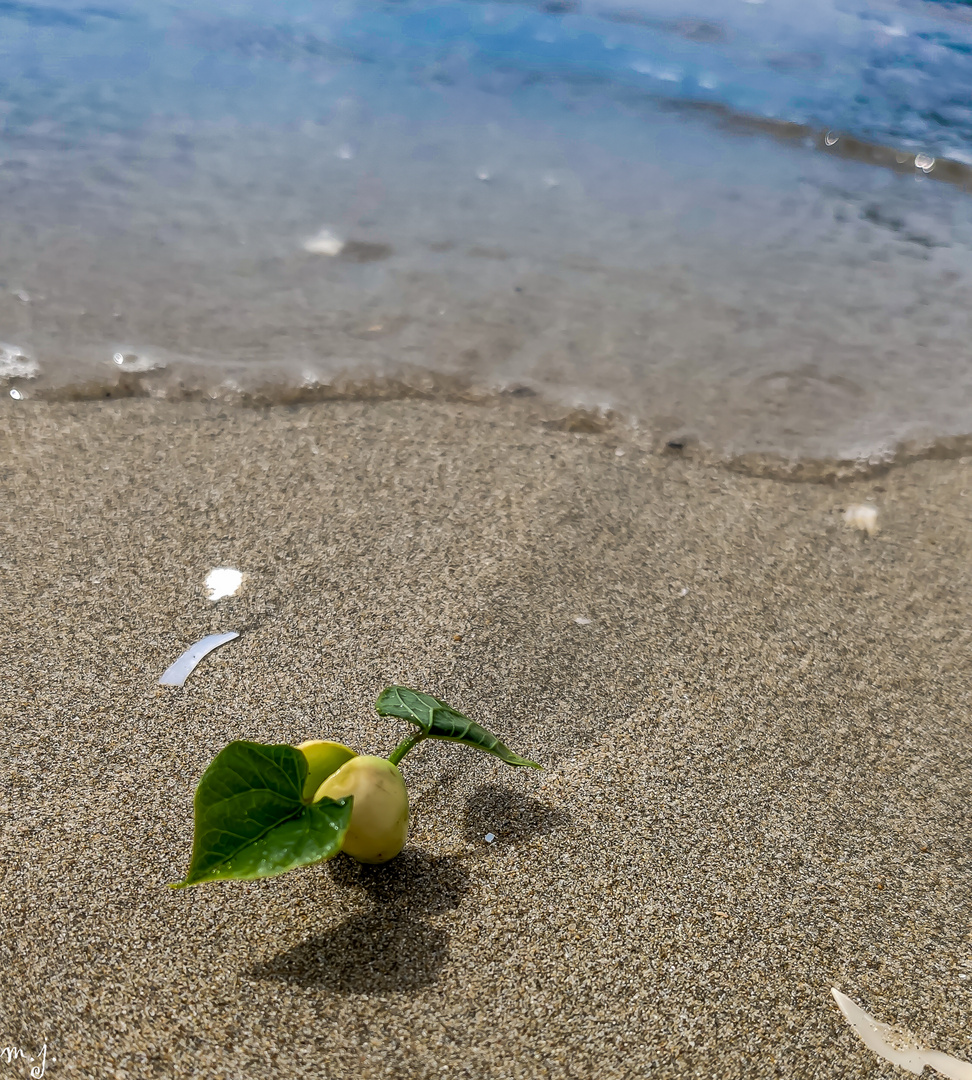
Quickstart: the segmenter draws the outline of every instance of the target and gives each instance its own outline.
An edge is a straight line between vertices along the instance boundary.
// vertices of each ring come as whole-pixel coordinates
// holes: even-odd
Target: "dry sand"
[[[875,479],[832,487],[757,479],[602,436],[549,431],[517,403],[495,408],[416,402],[329,404],[265,411],[134,401],[76,405],[11,402],[0,408],[3,814],[0,915],[0,1041],[37,1053],[47,1043],[47,1076],[244,1078],[509,1077],[889,1077],[904,1075],[866,1050],[836,1012],[831,985],[949,1053],[972,1059],[969,665],[972,471],[967,461],[914,463]],[[395,681],[426,689],[464,709],[547,770],[518,772],[463,747],[424,744],[404,762],[415,811],[407,852],[384,868],[361,869],[345,858],[259,883],[222,883],[176,893],[165,887],[187,868],[194,782],[230,738],[293,742],[319,735],[387,754],[404,730],[371,709],[379,689]],[[205,660],[182,689],[159,689],[158,675],[195,638],[235,628],[242,636]],[[211,604],[202,583],[215,565],[237,566],[246,576],[239,596]],[[871,539],[847,527],[843,508],[870,500],[880,508],[881,533]],[[0,1063],[0,1079],[28,1074],[26,1062]]]

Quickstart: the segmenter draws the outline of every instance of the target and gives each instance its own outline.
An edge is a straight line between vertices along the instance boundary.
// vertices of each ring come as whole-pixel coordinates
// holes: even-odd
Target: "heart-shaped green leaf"
[[[301,798],[309,764],[301,751],[293,746],[237,741],[228,744],[213,760],[201,778],[195,794],[195,830],[190,868],[184,880],[173,885],[175,889],[213,880],[262,878],[280,874],[293,868],[329,859],[339,852],[350,821],[352,797],[336,800],[324,798],[310,806]]]
[[[462,743],[498,757],[509,765],[542,768],[539,764],[519,756],[488,731],[442,701],[431,696],[402,686],[391,686],[382,691],[376,702],[376,709],[380,716],[404,719],[418,726],[426,737]]]

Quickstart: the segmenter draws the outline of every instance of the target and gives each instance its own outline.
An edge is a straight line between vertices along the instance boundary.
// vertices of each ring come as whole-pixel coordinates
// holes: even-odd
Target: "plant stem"
[[[427,737],[424,733],[420,731],[409,736],[405,739],[397,746],[388,759],[391,763],[397,767],[406,754],[420,742]]]

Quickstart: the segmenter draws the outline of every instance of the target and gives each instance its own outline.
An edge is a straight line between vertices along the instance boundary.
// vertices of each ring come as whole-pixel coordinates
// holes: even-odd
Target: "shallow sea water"
[[[139,394],[268,401],[414,393],[533,394],[557,406],[614,411],[662,441],[695,439],[718,454],[758,461],[887,461],[902,451],[964,453],[972,444],[972,10],[967,5],[719,0],[543,3],[414,0],[274,5],[267,2],[0,4],[0,382],[21,399]]]

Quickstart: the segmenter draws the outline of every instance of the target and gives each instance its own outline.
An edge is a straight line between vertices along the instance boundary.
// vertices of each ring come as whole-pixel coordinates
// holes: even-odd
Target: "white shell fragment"
[[[869,504],[856,504],[847,507],[844,512],[844,520],[849,526],[864,532],[871,536],[877,533],[879,529],[877,508]]]
[[[206,587],[209,592],[209,600],[217,601],[225,597],[234,595],[239,589],[242,581],[242,573],[234,568],[218,567],[212,570],[205,580]]]
[[[229,632],[221,634],[212,634],[201,639],[188,648],[175,662],[166,669],[159,681],[159,685],[174,686],[182,686],[188,677],[199,663],[203,659],[212,651],[239,636],[239,632]]]
[[[344,241],[325,228],[314,236],[306,240],[303,245],[304,250],[310,253],[334,257],[340,254],[345,245]]]
[[[868,1048],[884,1059],[915,1074],[921,1074],[926,1065],[951,1080],[972,1080],[972,1063],[965,1062],[939,1051],[928,1049],[914,1039],[875,1019],[868,1014],[850,998],[833,988],[832,993],[841,1011],[850,1025]]]

